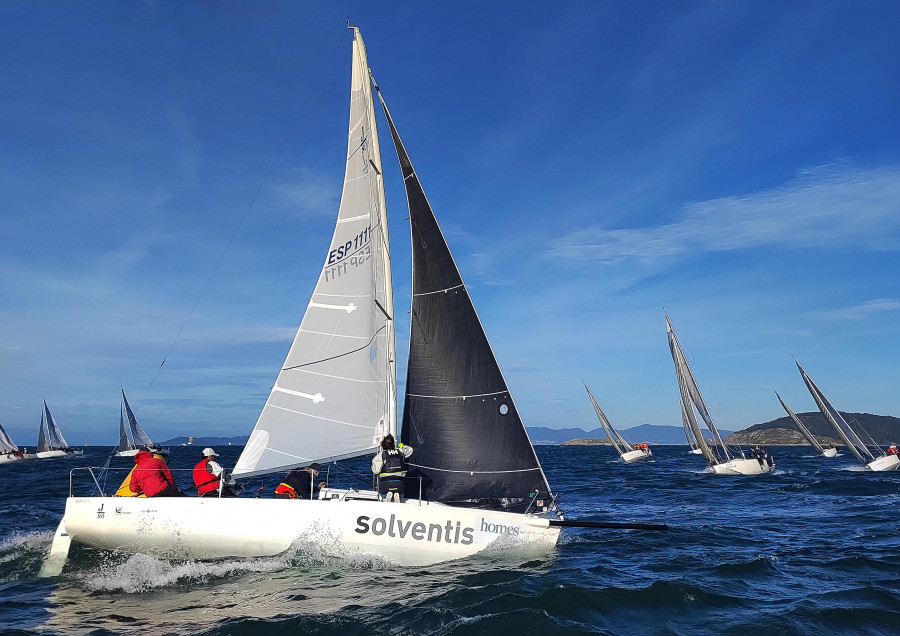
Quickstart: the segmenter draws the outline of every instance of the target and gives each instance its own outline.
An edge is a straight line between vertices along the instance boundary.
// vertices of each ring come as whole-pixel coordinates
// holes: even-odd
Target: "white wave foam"
[[[386,569],[393,563],[381,556],[349,552],[340,541],[339,535],[326,532],[320,528],[312,528],[296,539],[285,553],[272,557],[232,558],[213,561],[171,561],[146,554],[134,554],[123,563],[111,566],[102,566],[97,570],[81,575],[86,587],[93,591],[139,593],[184,583],[207,581],[252,573],[271,573],[291,568],[318,568],[337,567],[351,570]]]
[[[23,533],[17,532],[3,539],[0,543],[0,563],[4,563],[22,557],[24,553],[39,551],[43,552],[48,549],[54,534],[53,530],[44,532],[34,531]]]

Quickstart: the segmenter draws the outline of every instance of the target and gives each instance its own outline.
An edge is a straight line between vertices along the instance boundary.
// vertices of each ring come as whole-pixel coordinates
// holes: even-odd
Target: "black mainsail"
[[[534,501],[551,497],[549,486],[467,290],[386,105],[379,91],[379,95],[398,156],[408,198],[412,243],[412,305],[408,367],[401,440],[416,449],[410,460],[408,492],[418,494],[419,481],[422,477],[423,498],[454,505],[522,512]]]

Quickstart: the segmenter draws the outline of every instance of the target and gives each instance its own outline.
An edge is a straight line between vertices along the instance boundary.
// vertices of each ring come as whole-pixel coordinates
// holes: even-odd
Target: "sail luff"
[[[599,404],[585,383],[583,383],[594,407],[596,414],[601,425],[607,436],[608,440],[615,449],[620,455],[632,449],[622,445],[622,441],[617,431],[615,431]]]
[[[812,379],[805,371],[799,363],[795,361],[806,385],[823,416],[830,422],[835,430],[851,451],[864,465],[870,461],[874,461],[875,457],[847,424],[843,417],[825,396]],[[866,454],[870,459],[865,459],[862,453]]]
[[[550,488],[468,292],[380,91],[378,93],[400,165],[408,199],[413,256],[413,279],[410,346],[401,439],[417,448],[409,461],[411,477],[423,477],[426,488],[425,495],[432,500],[463,506],[475,506],[513,511],[524,510],[538,496],[549,497]]]
[[[776,390],[775,393],[783,407],[799,431],[807,440],[812,447],[819,453],[823,453],[824,449],[815,438],[810,431],[784,401]]]
[[[44,409],[46,414],[47,428],[50,448],[54,450],[60,450],[68,448],[69,446],[61,431],[53,418],[45,401],[44,402]]]
[[[354,29],[346,168],[339,210],[331,242],[315,287],[290,350],[254,428],[232,474],[248,476],[284,471],[315,462],[321,463],[371,453],[378,439],[396,420],[393,302],[389,285],[390,255],[381,173],[381,162],[374,124],[374,107],[365,48],[358,30]]]

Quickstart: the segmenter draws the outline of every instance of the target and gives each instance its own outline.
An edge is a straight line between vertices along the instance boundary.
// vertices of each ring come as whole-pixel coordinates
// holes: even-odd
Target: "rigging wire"
[[[177,343],[223,260],[264,186],[268,181],[273,170],[289,141],[295,134],[299,121],[299,116],[294,122],[259,184],[244,212],[208,277],[183,323],[159,366],[156,370],[141,400],[142,404],[172,351]]]

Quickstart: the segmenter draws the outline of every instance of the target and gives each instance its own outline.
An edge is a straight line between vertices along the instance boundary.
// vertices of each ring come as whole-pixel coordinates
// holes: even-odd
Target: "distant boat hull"
[[[830,448],[823,451],[822,455],[823,457],[832,458],[837,456],[838,452],[839,451],[835,448]]]
[[[702,455],[702,450],[699,448],[694,448],[689,451],[690,454]]]
[[[635,450],[620,454],[622,459],[625,463],[632,463],[646,460],[653,455],[648,448],[647,450]]]
[[[65,457],[69,454],[62,450],[52,450],[50,451],[39,452],[35,454],[36,458],[41,459],[56,458],[61,457]]]
[[[0,465],[6,464],[10,464],[28,460],[30,459],[34,459],[34,455],[27,455],[23,457],[15,456],[16,455],[11,456],[6,454],[2,454],[4,455],[0,455]]]
[[[495,544],[547,551],[556,545],[560,528],[539,526],[546,519],[520,514],[455,507],[411,500],[401,504],[374,500],[287,500],[240,498],[179,498],[69,497],[63,522],[69,540],[98,548],[133,553],[147,553],[175,559],[211,559],[229,557],[263,557],[282,554],[298,539],[311,541],[337,556],[360,554],[384,557],[402,565],[427,565],[465,557],[482,551]]]
[[[119,457],[134,457],[141,449],[130,449],[116,452],[114,456]]]
[[[761,462],[756,459],[742,459],[738,458],[714,465],[710,468],[717,474],[744,475],[752,475],[770,473],[770,467],[766,461]]]
[[[877,472],[896,471],[900,466],[900,458],[896,455],[884,455],[865,465],[871,470]]]

